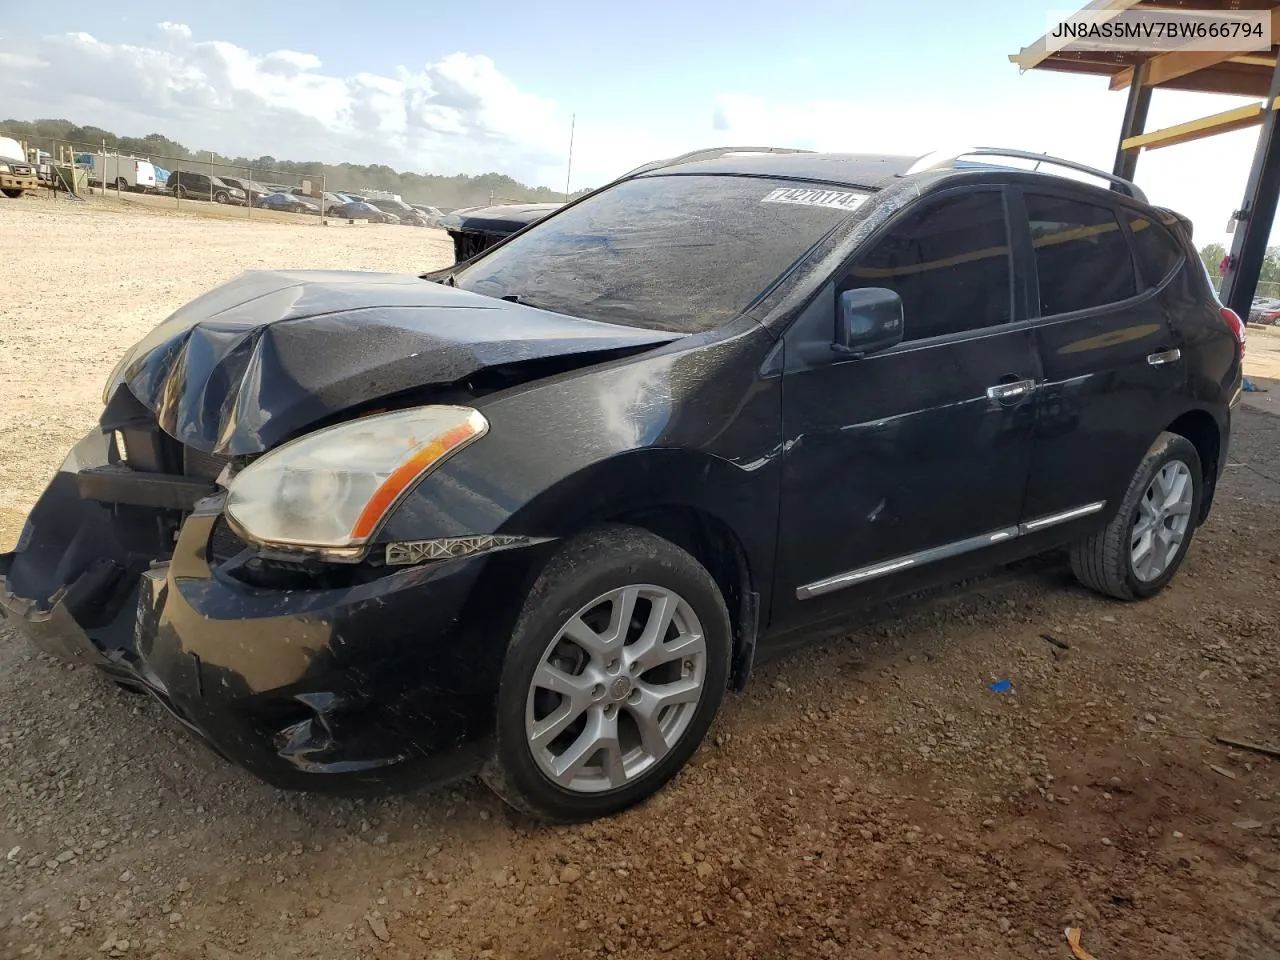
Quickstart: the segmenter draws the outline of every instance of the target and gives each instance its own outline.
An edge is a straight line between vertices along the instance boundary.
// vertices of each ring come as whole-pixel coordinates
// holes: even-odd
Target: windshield
[[[669,174],[630,180],[587,199],[518,236],[454,275],[457,287],[493,297],[504,297],[556,312],[613,323],[680,332],[697,332],[711,329],[736,316],[866,198],[867,192],[755,177]]]

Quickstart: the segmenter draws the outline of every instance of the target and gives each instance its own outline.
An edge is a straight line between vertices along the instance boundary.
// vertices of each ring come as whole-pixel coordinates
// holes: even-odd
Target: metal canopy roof
[[[1262,97],[1267,95],[1272,74],[1276,64],[1276,46],[1269,52],[1232,53],[1227,51],[1153,52],[1049,51],[1043,36],[1008,59],[1022,68],[1107,76],[1112,90],[1124,89],[1132,83],[1135,65],[1147,63],[1147,85],[1174,89]],[[1172,9],[1238,11],[1272,11],[1272,40],[1280,39],[1280,11],[1275,0],[1108,0],[1095,0],[1081,9],[1098,12],[1137,9]]]

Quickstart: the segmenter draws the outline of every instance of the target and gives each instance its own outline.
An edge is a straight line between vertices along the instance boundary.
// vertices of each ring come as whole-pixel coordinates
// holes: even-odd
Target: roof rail
[[[944,154],[929,154],[917,160],[907,173],[920,172],[924,170],[954,167],[956,162],[964,157],[975,156],[1001,157],[1027,160],[1073,170],[1100,178],[1110,183],[1111,189],[1143,202],[1147,201],[1145,194],[1133,182],[1088,165],[1045,154],[1013,149],[993,147],[977,147]]]
[[[746,154],[769,153],[775,154],[810,153],[815,151],[798,148],[760,146],[725,146],[695,150],[670,158],[648,162],[628,172],[617,179],[625,179],[640,173],[667,167],[704,160],[708,160],[732,154]]]

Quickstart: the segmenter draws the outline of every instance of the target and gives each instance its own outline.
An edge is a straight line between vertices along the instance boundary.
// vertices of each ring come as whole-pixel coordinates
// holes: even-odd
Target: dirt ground
[[[511,819],[497,800],[471,783],[433,794],[358,802],[276,792],[217,760],[174,728],[158,708],[83,671],[55,665],[0,627],[0,957],[333,958],[815,957],[819,958],[1070,957],[1062,928],[1081,926],[1084,947],[1098,958],[1280,958],[1280,767],[1273,758],[1216,744],[1216,734],[1280,746],[1276,649],[1280,633],[1280,418],[1249,406],[1240,412],[1219,505],[1170,590],[1143,605],[1111,603],[1074,586],[1060,564],[1035,564],[898,606],[759,669],[747,693],[730,699],[692,766],[650,804],[606,822],[551,829]],[[442,234],[210,222],[61,209],[0,203],[0,233],[39,253],[24,272],[11,259],[0,292],[0,524],[9,537],[66,448],[95,420],[101,384],[121,349],[178,304],[247,266],[323,266],[421,270],[448,259]],[[1270,334],[1249,332],[1259,359]]]

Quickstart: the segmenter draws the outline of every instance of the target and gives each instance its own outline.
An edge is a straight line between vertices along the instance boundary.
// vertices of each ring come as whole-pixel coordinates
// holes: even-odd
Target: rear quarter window
[[[1128,243],[1113,210],[1108,207],[1065,198],[1027,193],[1025,199],[1029,217],[1039,288],[1040,316],[1049,316],[1102,307],[1135,296],[1137,291],[1133,260]]]
[[[1135,260],[1145,288],[1156,287],[1183,263],[1184,257],[1183,247],[1165,228],[1150,218],[1132,213],[1125,213],[1133,242]]]

